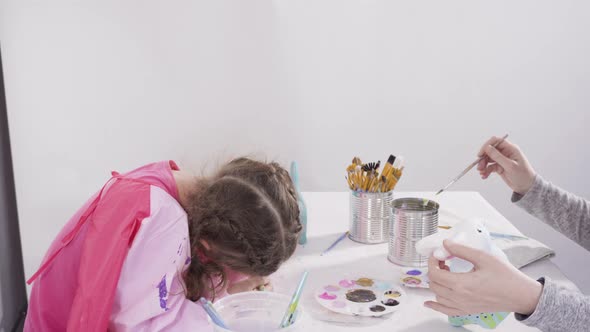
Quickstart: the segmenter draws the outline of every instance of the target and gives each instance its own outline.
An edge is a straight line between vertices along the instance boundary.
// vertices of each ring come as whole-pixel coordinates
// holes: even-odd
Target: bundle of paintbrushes
[[[381,172],[379,171],[380,161],[374,162],[362,163],[359,157],[354,157],[351,164],[346,168],[347,174],[346,179],[350,189],[356,191],[376,193],[379,192],[388,192],[394,189],[401,177],[404,169],[403,158],[390,155]]]

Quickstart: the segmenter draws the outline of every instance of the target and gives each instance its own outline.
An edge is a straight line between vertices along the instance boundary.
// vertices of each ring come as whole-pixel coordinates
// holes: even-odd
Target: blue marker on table
[[[349,235],[349,231],[347,231],[344,233],[337,239],[325,250],[319,255],[322,256],[327,253],[334,248],[337,244],[343,240]]]

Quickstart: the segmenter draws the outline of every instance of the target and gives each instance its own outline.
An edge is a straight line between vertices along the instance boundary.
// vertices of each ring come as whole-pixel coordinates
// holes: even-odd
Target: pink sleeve
[[[124,331],[212,331],[212,327],[208,322],[206,314],[200,305],[186,299],[182,281],[182,272],[190,263],[190,247],[186,214],[174,199],[157,187],[151,186],[151,215],[144,219],[124,262],[117,287],[112,311],[109,323],[109,330]]]

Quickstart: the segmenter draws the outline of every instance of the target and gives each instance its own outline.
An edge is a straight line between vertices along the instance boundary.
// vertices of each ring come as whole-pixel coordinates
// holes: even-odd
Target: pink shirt
[[[158,331],[162,330],[183,331],[208,331],[212,329],[201,306],[185,298],[182,275],[190,262],[191,256],[187,215],[178,202],[178,192],[172,171],[179,169],[173,161],[165,161],[147,165],[122,175],[114,174],[115,180],[111,179],[100,192],[92,197],[67,223],[52,244],[39,271],[32,279],[36,278],[31,294],[28,314],[25,324],[25,331],[62,331],[66,330],[102,331],[106,329],[114,331]],[[240,277],[235,273],[232,279],[236,280]]]

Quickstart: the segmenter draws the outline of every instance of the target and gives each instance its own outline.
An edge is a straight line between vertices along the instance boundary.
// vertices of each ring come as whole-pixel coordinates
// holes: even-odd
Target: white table
[[[446,316],[424,307],[422,302],[433,299],[433,293],[426,289],[405,288],[408,303],[388,319],[364,318],[357,322],[353,316],[326,315],[327,311],[316,302],[313,294],[315,290],[342,277],[365,276],[378,279],[397,281],[403,268],[390,263],[387,259],[387,244],[365,245],[345,239],[328,254],[320,257],[321,252],[326,248],[339,236],[348,229],[349,215],[349,192],[308,192],[303,194],[308,210],[308,243],[304,246],[299,246],[294,256],[279,269],[271,278],[276,291],[286,294],[292,293],[303,271],[308,269],[309,275],[303,294],[301,302],[306,313],[303,322],[304,331],[401,331],[485,331],[477,325],[467,325],[464,329],[453,327],[448,323]],[[490,232],[500,232],[521,235],[519,231],[477,192],[447,192],[438,199],[441,206],[439,214],[439,224],[452,225],[458,222],[457,217],[463,218],[480,217],[485,219]],[[541,276],[547,276],[564,283],[566,287],[577,288],[559,270],[550,260],[546,259],[534,263],[524,268],[524,272],[535,279]],[[496,331],[537,331],[518,322],[512,314],[499,325]],[[432,197],[432,193],[405,192],[396,193],[396,197]],[[345,319],[346,323],[329,322],[323,320],[340,320]]]

